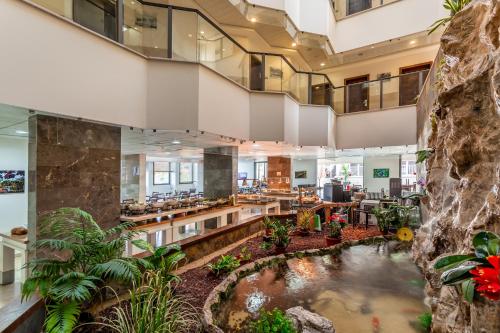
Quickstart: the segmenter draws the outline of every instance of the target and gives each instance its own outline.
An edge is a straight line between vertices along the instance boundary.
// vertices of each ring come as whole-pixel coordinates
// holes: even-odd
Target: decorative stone
[[[302,306],[298,306],[286,310],[286,316],[292,320],[294,326],[298,332],[307,333],[334,333],[335,331],[333,324],[330,320],[315,313],[305,310]]]
[[[421,122],[419,133],[426,133],[418,142],[419,149],[430,148],[435,149],[426,162],[428,203],[422,206],[424,223],[416,236],[413,246],[413,255],[418,265],[422,268],[428,284],[426,290],[430,298],[433,312],[433,332],[445,333],[460,332],[500,332],[500,302],[478,299],[469,305],[454,286],[441,286],[440,273],[433,270],[433,263],[443,255],[472,253],[471,239],[480,229],[500,233],[500,149],[500,50],[499,46],[500,4],[499,0],[475,0],[454,16],[441,39],[441,49],[443,61],[437,60],[433,69],[439,73],[431,73],[417,105],[417,114],[425,114],[429,109],[434,112],[433,120],[427,119]]]

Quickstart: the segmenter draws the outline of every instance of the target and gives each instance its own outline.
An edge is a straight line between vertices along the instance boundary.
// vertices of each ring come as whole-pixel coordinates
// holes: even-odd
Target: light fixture
[[[126,32],[128,29],[128,27],[124,26],[122,28],[123,32]]]
[[[412,42],[411,40],[409,44],[412,45],[416,44],[416,40],[412,40]]]
[[[130,1],[131,5],[135,5],[135,1],[131,1],[131,3]]]
[[[191,38],[192,38],[193,35],[192,34],[188,34],[188,37]]]
[[[297,43],[293,42],[292,45],[292,47],[296,47],[297,45]]]
[[[320,63],[320,66],[323,67],[325,66],[325,63]]]
[[[182,143],[178,140],[173,140],[172,143],[173,144],[177,145]]]
[[[249,20],[254,23],[258,20],[254,17],[253,17]]]
[[[301,150],[301,147],[296,147],[296,150],[299,151]]]
[[[252,146],[255,147],[259,147],[260,145],[256,143],[253,143]]]
[[[23,130],[16,130],[15,133],[18,134],[28,134],[28,132]]]
[[[156,49],[158,49],[158,46],[156,45],[153,47]]]
[[[200,32],[200,34],[204,35],[202,34],[206,33],[202,30]]]
[[[375,47],[376,46],[371,46],[371,49],[374,49]]]

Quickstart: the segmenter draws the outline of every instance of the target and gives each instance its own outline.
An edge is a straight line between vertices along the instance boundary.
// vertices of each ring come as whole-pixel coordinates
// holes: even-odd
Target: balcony
[[[429,70],[422,70],[395,76],[389,76],[370,81],[362,81],[365,79],[359,78],[362,82],[350,84],[343,86],[333,88],[333,104],[335,112],[339,114],[392,108],[406,106],[415,104],[429,72]]]

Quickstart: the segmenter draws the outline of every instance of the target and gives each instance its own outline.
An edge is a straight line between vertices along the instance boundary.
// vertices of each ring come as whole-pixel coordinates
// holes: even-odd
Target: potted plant
[[[339,223],[335,221],[331,221],[328,226],[328,233],[325,237],[327,247],[332,246],[341,242],[341,235],[342,227]]]
[[[271,238],[273,245],[274,243],[276,253],[284,253],[289,244],[291,240],[289,235],[291,227],[289,223],[275,223],[273,226]]]
[[[310,234],[311,220],[313,216],[312,212],[308,210],[303,210],[297,213],[297,221],[298,233],[302,236],[306,236]]]

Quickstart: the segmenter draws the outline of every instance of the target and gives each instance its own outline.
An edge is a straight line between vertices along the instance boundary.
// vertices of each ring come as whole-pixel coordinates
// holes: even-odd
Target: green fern
[[[75,302],[71,302],[69,303],[60,303],[52,305],[47,305],[47,316],[45,322],[45,331],[48,333],[71,333],[75,327],[78,322],[79,317],[81,312],[79,304]]]

